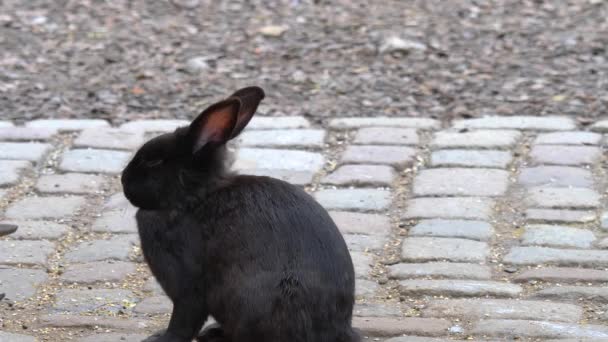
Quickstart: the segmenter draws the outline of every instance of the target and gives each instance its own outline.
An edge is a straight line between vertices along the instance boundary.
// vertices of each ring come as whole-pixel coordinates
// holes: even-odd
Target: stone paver
[[[36,269],[24,269],[0,267],[0,293],[4,294],[6,299],[13,301],[22,301],[31,297],[35,294],[37,287],[48,279],[48,275],[45,271]]]
[[[358,251],[351,251],[350,253],[354,266],[355,270],[355,274],[357,278],[367,278],[373,264],[373,255],[369,253]]]
[[[106,182],[104,177],[97,175],[73,173],[66,173],[68,174],[46,175],[41,176],[36,184],[36,188],[39,192],[46,193],[60,193],[83,194],[89,194],[98,192]]]
[[[503,170],[487,169],[445,168],[431,169],[421,171],[415,178],[413,190],[414,194],[418,196],[498,196],[506,192],[509,182],[509,173]]]
[[[535,167],[523,168],[518,178],[518,183],[519,183],[525,186],[539,186],[562,187],[578,187],[589,188],[593,186],[593,178],[590,170],[575,167],[563,166],[539,166]]]
[[[535,144],[550,145],[597,145],[600,143],[602,136],[600,134],[589,132],[577,131],[579,132],[564,132],[544,133],[538,135],[534,142]]]
[[[99,218],[95,220],[91,228],[92,231],[97,232],[126,233],[137,233],[137,223],[135,219],[136,208],[132,207],[110,210],[103,213]]]
[[[103,261],[99,262],[94,262],[79,264],[68,265],[60,277],[60,279],[66,282],[89,284],[100,282],[121,282],[129,273],[134,273],[136,269],[136,265],[132,263],[117,261]]]
[[[499,129],[511,129],[534,130],[544,131],[545,130],[572,130],[576,128],[574,121],[570,117],[556,116],[545,116],[541,117],[535,116],[488,116],[480,118],[454,121],[453,126],[456,129],[461,129],[465,128],[474,129],[484,128]]]
[[[88,128],[100,128],[109,127],[109,123],[105,120],[91,119],[41,119],[37,120],[30,121],[25,124],[26,127],[37,128],[45,128],[56,129],[60,131],[77,131],[82,130]]]
[[[310,122],[306,118],[298,116],[267,117],[259,116],[254,116],[251,120],[247,127],[248,130],[280,129],[285,129],[310,128]]]
[[[369,214],[352,212],[338,211],[330,211],[329,214],[339,229],[344,234],[354,234],[377,235],[386,236],[390,231],[390,222],[388,217],[376,214]]]
[[[562,323],[539,321],[513,320],[482,320],[474,325],[472,332],[476,334],[491,336],[510,337],[561,338],[570,337],[584,339],[580,341],[593,341],[597,338],[608,338],[608,328],[604,325],[581,325]]]
[[[378,211],[387,209],[391,201],[390,191],[379,189],[326,189],[318,191],[314,195],[315,199],[326,208],[332,210],[348,210],[371,211]]]
[[[324,165],[324,159],[322,155],[318,153],[303,151],[272,149],[246,148],[240,148],[236,154],[236,160],[233,166],[235,170],[276,169],[294,171],[303,171],[316,172]]]
[[[96,240],[80,243],[64,256],[66,260],[72,262],[88,262],[106,260],[119,260],[124,261],[128,260],[132,247],[138,240],[137,236],[128,235],[124,236],[117,236],[107,240]]]
[[[287,129],[283,130],[249,130],[242,133],[237,139],[237,144],[240,146],[255,147],[263,147],[286,148],[292,147],[299,148],[319,148],[323,147],[325,138],[325,131],[316,129]]]
[[[521,265],[534,265],[546,263],[550,263],[565,266],[581,265],[584,266],[597,266],[608,267],[608,251],[598,250],[569,250],[541,247],[514,247],[504,258],[504,262]]]
[[[140,303],[137,304],[133,310],[135,313],[151,315],[162,314],[168,314],[172,312],[173,306],[172,302],[168,297],[164,296],[155,296],[143,299]]]
[[[339,129],[348,129],[366,127],[405,127],[427,129],[436,129],[440,127],[440,122],[436,120],[428,118],[395,118],[383,117],[377,116],[379,117],[372,117],[340,118],[332,119],[329,124],[330,128]]]
[[[442,319],[423,318],[413,317],[400,318],[388,317],[353,317],[353,326],[361,331],[364,336],[384,337],[408,334],[435,336],[443,335],[451,325],[449,321]]]
[[[304,171],[283,170],[277,169],[249,169],[238,172],[240,174],[244,174],[258,176],[266,176],[279,179],[295,185],[301,185],[301,186],[310,184],[313,180],[314,172]]]
[[[449,130],[451,131],[442,131],[437,133],[431,144],[434,148],[507,148],[513,146],[521,136],[521,132],[510,130],[487,130],[465,131]]]
[[[381,250],[384,246],[386,241],[385,237],[374,235],[350,234],[344,234],[343,236],[349,250],[354,251],[358,251]]]
[[[49,152],[52,146],[50,144],[34,142],[2,142],[0,145],[0,159],[15,160],[26,160],[34,162],[39,162],[45,154]]]
[[[601,151],[599,147],[591,146],[547,145],[537,145],[532,148],[530,154],[531,160],[535,163],[541,164],[564,165],[587,165],[592,164],[601,158]]]
[[[135,121],[128,122],[120,126],[120,129],[125,130],[129,130],[143,132],[153,132],[157,133],[164,132],[172,132],[176,129],[180,127],[188,126],[190,122],[186,120],[139,120]]]
[[[57,196],[48,196],[44,197],[31,197],[20,200],[12,204],[6,211],[6,217],[12,219],[31,219],[58,218],[69,217],[75,214],[85,203],[85,198],[78,196],[65,197]]]
[[[521,319],[546,320],[564,322],[575,322],[581,319],[583,314],[582,308],[577,305],[524,300],[516,301],[504,299],[445,299],[446,300],[432,300],[422,312],[424,317],[457,317],[507,319]]]
[[[4,128],[0,127],[0,141],[21,141],[48,140],[53,137],[57,133],[57,129],[47,128],[14,127],[8,128],[9,127]]]
[[[433,219],[431,220],[422,220],[409,231],[409,236],[421,236],[444,237],[466,238],[476,240],[489,240],[493,234],[493,227],[488,223],[483,221],[465,220],[455,220]]]
[[[419,143],[419,138],[415,129],[403,128],[373,127],[366,127],[358,130],[353,141],[355,144],[370,145],[415,145]]]
[[[140,342],[145,340],[148,336],[144,334],[115,333],[109,333],[105,334],[101,333],[103,334],[98,334],[85,337],[78,339],[78,342],[114,342],[119,341]]]
[[[486,150],[471,150],[456,149],[452,150],[440,150],[432,152],[431,157],[431,166],[454,167],[475,167],[498,168],[506,168],[513,159],[512,153],[506,151]]]
[[[49,256],[54,250],[55,245],[48,241],[33,241],[25,240],[21,241],[13,240],[0,240],[0,264],[11,265],[45,265]]]
[[[544,289],[539,291],[534,294],[534,298],[562,301],[578,302],[583,299],[591,300],[595,303],[608,303],[608,287],[595,287],[573,286],[557,286]]]
[[[574,268],[544,267],[546,268],[537,268],[526,270],[514,278],[514,281],[519,282],[538,281],[565,283],[582,282],[587,283],[594,282],[608,282],[608,270],[601,270]]]
[[[130,310],[138,300],[136,296],[131,291],[119,289],[65,289],[59,291],[55,298],[53,309],[60,312],[78,313],[93,312],[105,312],[116,313],[119,311],[126,312]]]
[[[536,187],[528,190],[528,201],[531,206],[545,208],[573,208],[577,209],[586,208],[597,208],[600,204],[600,195],[593,190],[585,188],[556,188]]]
[[[31,240],[45,239],[52,240],[58,239],[69,232],[71,229],[68,225],[56,223],[51,221],[43,221],[33,220],[31,221],[21,220],[2,221],[1,223],[15,224],[19,227],[16,232],[10,235],[10,239]]]
[[[572,210],[540,209],[526,209],[525,215],[529,221],[543,223],[585,223],[594,221],[597,216],[594,211],[582,210]]]
[[[377,282],[364,279],[357,279],[355,282],[355,296],[360,298],[363,297],[373,297],[378,289],[380,288],[380,286]]]
[[[447,260],[455,262],[483,262],[489,254],[489,250],[486,243],[462,239],[422,237],[405,238],[402,245],[402,251],[401,255],[403,261],[415,262],[434,261]]]
[[[59,313],[54,314],[48,314],[39,316],[38,325],[43,328],[48,327],[71,328],[81,328],[94,329],[96,330],[100,328],[131,332],[148,328],[152,326],[152,323],[146,320],[137,319],[130,317],[87,316]]]
[[[0,160],[0,186],[8,186],[16,184],[19,180],[23,172],[31,167],[31,163],[27,161],[15,160]]]
[[[493,200],[487,198],[473,197],[461,197],[439,198],[428,197],[430,198],[416,198],[409,201],[408,206],[403,218],[441,218],[472,219],[487,219],[491,214],[492,208],[494,204]]]
[[[96,149],[74,149],[64,153],[59,168],[64,171],[98,173],[104,173],[117,174],[121,172],[131,158],[131,154],[127,152]]]
[[[345,186],[349,185],[358,186],[390,186],[396,177],[396,173],[392,167],[383,165],[343,165],[321,180],[322,183],[332,185]]]
[[[537,245],[554,247],[590,248],[597,237],[590,231],[583,229],[562,226],[540,225],[528,225],[524,234],[522,237],[522,244],[527,245]]]
[[[397,307],[383,304],[365,303],[355,304],[353,312],[353,316],[366,317],[376,317],[391,316],[398,317],[403,316],[401,312]]]
[[[413,264],[400,264],[392,265],[388,267],[390,277],[396,279],[406,279],[426,277],[434,277],[460,279],[471,279],[486,280],[491,278],[491,270],[488,266],[466,263],[434,262],[429,263]]]
[[[501,282],[473,280],[404,280],[399,282],[399,290],[401,294],[409,296],[423,295],[436,296],[445,295],[455,297],[475,297],[482,296],[505,297],[514,297],[521,293],[523,289],[517,285]]]
[[[415,149],[409,147],[399,146],[395,146],[355,145],[347,147],[342,156],[341,161],[342,164],[347,164],[351,163],[356,164],[386,164],[398,167],[404,167],[410,163],[411,163],[416,153]]]
[[[27,335],[10,333],[0,331],[0,342],[36,342],[38,341],[35,337]]]
[[[88,147],[104,149],[134,150],[141,146],[144,142],[144,136],[142,131],[132,131],[113,128],[90,128],[82,131],[74,141],[74,146],[79,147]]]

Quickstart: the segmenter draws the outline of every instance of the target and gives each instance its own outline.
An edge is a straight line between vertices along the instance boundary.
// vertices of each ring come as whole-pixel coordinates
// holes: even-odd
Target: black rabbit
[[[152,272],[174,305],[168,330],[153,341],[174,342],[192,341],[210,314],[220,325],[199,336],[199,341],[270,342],[352,342],[361,340],[351,326],[354,297],[354,269],[346,244],[328,213],[303,190],[280,180],[264,177],[231,174],[225,165],[226,142],[239,134],[248,123],[265,95],[260,87],[248,87],[238,91],[227,99],[212,105],[200,114],[190,125],[152,139],[139,150],[121,175],[125,196],[139,209],[136,215],[143,253]]]

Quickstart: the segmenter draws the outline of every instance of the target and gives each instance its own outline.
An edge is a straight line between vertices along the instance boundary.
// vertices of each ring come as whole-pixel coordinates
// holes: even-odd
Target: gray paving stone
[[[11,265],[17,265],[21,264],[26,265],[45,265],[49,256],[54,250],[54,244],[48,241],[30,241],[26,240],[22,241],[10,240],[0,240],[0,264]]]
[[[431,263],[411,264],[413,263],[403,264],[399,264],[388,266],[389,276],[394,279],[406,279],[426,277],[433,277],[459,279],[470,279],[485,280],[491,278],[491,269],[487,266],[475,264],[465,263],[435,262],[429,262]]]
[[[601,120],[596,122],[591,126],[591,130],[595,132],[606,133],[608,132],[608,120]]]
[[[101,216],[93,222],[91,230],[95,232],[125,233],[137,233],[137,224],[135,216],[137,208],[130,206],[127,208],[116,209],[103,212]]]
[[[276,129],[287,129],[306,128],[310,127],[310,123],[306,118],[299,116],[266,117],[255,115],[251,120],[247,126],[248,130]]]
[[[530,156],[531,160],[535,163],[542,164],[565,165],[586,165],[593,164],[601,158],[601,151],[599,147],[595,146],[579,146],[557,145],[536,145],[531,149]]]
[[[125,130],[129,130],[145,132],[172,132],[176,129],[180,127],[188,126],[190,122],[186,120],[137,120],[135,121],[127,122],[120,126],[120,129]]]
[[[372,255],[364,252],[356,251],[351,251],[350,253],[353,263],[355,271],[356,278],[366,278],[371,270],[373,263],[373,259]]]
[[[594,234],[590,230],[562,226],[540,225],[528,225],[522,237],[522,245],[537,245],[553,247],[563,247],[586,248],[590,248],[593,242],[596,239]]]
[[[439,198],[430,197],[428,198],[420,198],[410,199],[404,217],[408,219],[419,218],[450,218],[473,219],[488,219],[492,213],[492,209],[494,204],[493,200],[488,198],[472,197],[461,197]]]
[[[450,237],[461,238],[465,238],[484,241],[489,240],[493,234],[493,227],[488,223],[483,221],[463,220],[430,219],[432,220],[422,220],[409,230],[409,235],[412,236]]]
[[[582,187],[591,188],[594,184],[592,175],[590,170],[575,167],[561,166],[540,166],[536,167],[522,168],[518,180],[519,183],[525,186],[539,186],[562,187]]]
[[[434,119],[426,118],[407,118],[377,117],[353,117],[349,118],[338,118],[330,120],[329,126],[333,129],[348,129],[366,127],[405,127],[425,129],[437,129],[441,126],[440,122]]]
[[[473,334],[477,334],[491,336],[509,337],[560,338],[572,337],[584,339],[586,341],[597,338],[608,338],[608,327],[601,325],[596,325],[588,324],[582,325],[563,323],[540,321],[512,320],[484,320],[475,323],[471,331]]]
[[[374,127],[366,127],[358,130],[355,136],[354,141],[355,144],[372,145],[417,145],[419,141],[416,129],[406,128]]]
[[[399,282],[399,290],[401,294],[408,296],[417,296],[421,295],[434,296],[471,297],[485,296],[502,297],[514,297],[522,292],[522,288],[517,285],[501,282],[473,280],[430,280],[422,279],[420,280],[403,280]]]
[[[107,173],[116,174],[121,172],[130,159],[131,153],[127,152],[95,149],[74,149],[64,153],[59,169],[66,171],[100,173]]]
[[[380,287],[375,281],[372,281],[364,279],[356,279],[355,284],[355,295],[360,298],[363,297],[373,297],[376,292]]]
[[[102,261],[80,264],[73,264],[66,267],[60,278],[62,281],[74,283],[92,284],[98,282],[121,282],[127,275],[136,272],[136,265],[133,263],[117,261]]]
[[[534,188],[528,189],[527,200],[528,205],[531,206],[545,208],[573,208],[577,209],[596,208],[600,205],[600,195],[592,189],[584,188],[559,188],[535,187]]]
[[[244,170],[239,174],[243,174],[259,176],[266,176],[279,179],[295,185],[305,186],[313,182],[314,172],[304,171],[276,170],[278,169],[256,169],[254,170]]]
[[[93,194],[99,192],[104,184],[106,183],[104,177],[96,175],[73,173],[69,173],[65,174],[43,175],[39,178],[36,184],[36,189],[41,192],[46,193],[60,193],[83,194]]]
[[[19,180],[23,172],[31,167],[31,163],[27,161],[13,160],[0,160],[0,186],[8,186],[16,184]]]
[[[36,120],[30,121],[25,124],[26,127],[37,128],[43,128],[56,129],[62,131],[77,131],[82,130],[88,128],[98,128],[109,127],[109,123],[105,120],[93,119],[40,119]]]
[[[571,283],[580,282],[585,283],[608,282],[608,271],[582,268],[543,267],[545,268],[535,268],[526,270],[514,278],[514,281],[518,282],[539,281],[565,283]]]
[[[567,301],[578,302],[582,300],[590,300],[594,303],[608,303],[608,287],[596,287],[574,286],[554,286],[539,291],[533,294],[534,298],[562,301]]]
[[[106,260],[120,260],[125,261],[129,259],[129,255],[133,245],[138,242],[137,236],[131,235],[115,236],[107,240],[95,240],[84,242],[78,245],[65,255],[65,260],[76,263],[81,262],[88,262]]]
[[[597,242],[597,247],[603,249],[608,249],[608,238],[605,238]]]
[[[543,247],[514,247],[504,258],[505,263],[521,265],[536,265],[546,263],[555,264],[561,266],[582,266],[591,267],[595,266],[608,267],[608,251],[598,250],[572,250],[558,249]]]
[[[355,234],[376,235],[387,236],[390,232],[390,222],[388,217],[377,214],[368,214],[351,212],[337,211],[330,211],[329,214],[339,229],[344,234]]]
[[[165,295],[164,291],[160,285],[155,279],[154,277],[149,277],[144,285],[143,290],[147,292],[151,292],[154,295]]]
[[[120,289],[63,289],[58,292],[55,297],[55,302],[53,308],[58,311],[73,313],[101,312],[118,313],[119,311],[126,312],[131,312],[132,304],[139,301],[135,295],[131,291]]]
[[[482,130],[468,131],[449,130],[445,131],[437,132],[430,145],[437,148],[509,148],[515,144],[521,136],[520,132],[512,130]]]
[[[326,134],[324,130],[312,129],[284,129],[280,130],[249,130],[242,133],[237,139],[237,144],[240,146],[255,147],[264,147],[287,148],[291,147],[302,148],[319,148],[323,147]]]
[[[12,122],[3,120],[4,121],[0,121],[0,128],[7,128],[14,127],[14,124]]]
[[[484,318],[499,319],[523,319],[546,320],[562,322],[576,322],[582,318],[583,314],[582,308],[577,305],[526,300],[490,299],[444,299],[442,300],[432,300],[422,311],[423,317],[440,317],[449,318],[465,317],[468,319],[480,319]]]
[[[135,313],[151,315],[162,314],[166,314],[171,313],[173,308],[173,304],[169,298],[165,296],[155,296],[153,297],[147,297],[137,304],[133,310]]]
[[[61,218],[70,217],[76,214],[79,209],[85,204],[85,198],[80,196],[72,196],[68,197],[56,196],[47,196],[45,197],[27,197],[17,201],[10,205],[6,211],[5,216],[10,219],[33,219],[56,218]]]
[[[316,192],[314,196],[317,201],[327,209],[332,210],[348,210],[371,211],[381,211],[387,209],[391,203],[391,194],[389,190],[375,189],[324,189]]]
[[[0,223],[14,224],[18,226],[18,228],[16,232],[10,235],[10,239],[25,240],[38,240],[42,239],[53,240],[58,239],[69,232],[72,229],[68,226],[50,221],[38,221],[16,220],[1,221]]]
[[[74,141],[74,146],[79,147],[88,147],[104,149],[134,150],[141,146],[144,142],[144,135],[142,131],[127,130],[114,128],[90,128],[82,131]]]
[[[529,221],[543,223],[585,223],[594,221],[596,218],[596,212],[584,210],[568,210],[560,209],[562,210],[550,209],[526,209],[526,216]]]
[[[114,342],[118,341],[139,342],[143,342],[148,336],[144,334],[115,333],[102,333],[80,338],[77,342]]]
[[[509,184],[509,173],[503,170],[489,169],[446,168],[423,170],[415,177],[413,191],[416,196],[449,196],[453,195],[458,196],[499,196],[505,193]]]
[[[402,260],[408,262],[416,262],[437,261],[446,260],[456,262],[482,262],[489,256],[489,249],[487,243],[462,239],[425,237],[413,237],[404,239],[401,252]]]
[[[34,142],[4,142],[0,144],[0,159],[17,160],[26,160],[36,162],[40,161],[45,154],[50,151],[52,147],[50,144]]]
[[[472,167],[505,168],[509,165],[513,158],[512,154],[507,151],[485,150],[471,150],[456,149],[452,150],[440,150],[432,152],[431,157],[431,166]]]
[[[0,127],[0,141],[21,141],[44,140],[48,140],[57,133],[57,129],[47,128],[40,128],[18,127],[9,127],[4,128]]]
[[[348,234],[344,234],[343,237],[350,251],[382,250],[387,240],[385,237],[377,235]]]
[[[368,317],[387,317],[391,316],[398,317],[403,315],[397,306],[388,304],[366,303],[355,304],[353,311],[353,316]]]
[[[148,329],[154,324],[146,320],[136,319],[132,317],[119,317],[97,316],[86,316],[57,313],[53,314],[40,315],[38,319],[38,326],[43,328],[47,327],[60,328],[79,328],[98,329],[102,328],[116,330],[121,330],[131,332],[144,329]]]
[[[458,120],[452,125],[456,129],[468,128],[473,129],[485,128],[496,129],[514,129],[547,131],[556,130],[572,130],[576,129],[576,125],[572,119],[568,117],[552,116],[545,116],[541,117],[535,116],[486,116],[481,118]]]
[[[434,338],[430,337],[412,336],[403,336],[399,337],[396,337],[385,340],[384,342],[446,342],[450,339]]]
[[[11,301],[22,301],[31,297],[35,294],[37,287],[48,279],[48,276],[46,272],[42,270],[32,269],[21,269],[0,267],[0,293],[4,293],[7,299]]]
[[[432,336],[438,336],[445,335],[447,331],[452,325],[450,321],[444,319],[409,317],[400,318],[390,317],[353,317],[353,327],[358,328],[363,336],[380,337],[401,336],[406,334]]]
[[[344,186],[348,185],[359,186],[390,186],[396,177],[396,173],[392,167],[384,165],[343,165],[321,180],[322,183],[326,184]]]
[[[533,143],[541,145],[551,145],[555,144],[560,145],[597,145],[600,143],[602,136],[596,133],[580,131],[576,131],[572,132],[561,132],[547,133],[539,134]]]
[[[27,335],[4,332],[0,331],[0,342],[35,342],[39,341],[35,337]]]
[[[321,169],[324,163],[324,157],[319,153],[300,151],[274,149],[242,148],[237,150],[236,155],[236,160],[233,166],[234,169],[239,170],[274,169],[294,171],[301,171],[316,172]]]
[[[347,147],[342,156],[340,163],[343,164],[386,164],[398,167],[404,167],[411,163],[417,151],[413,148],[401,146],[390,146],[360,145],[352,145]]]

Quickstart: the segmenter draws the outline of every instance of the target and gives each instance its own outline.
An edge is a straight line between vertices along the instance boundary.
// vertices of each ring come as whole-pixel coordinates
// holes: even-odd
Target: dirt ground
[[[211,101],[225,96],[238,87],[255,84],[265,87],[268,97],[260,112],[270,115],[304,115],[319,121],[326,117],[383,115],[394,116],[425,116],[443,119],[491,114],[510,115],[576,115],[580,120],[608,113],[608,0],[517,1],[427,0],[274,0],[270,1],[164,0],[1,0],[0,5],[0,118],[22,121],[37,118],[103,118],[118,123],[137,118],[189,118]]]

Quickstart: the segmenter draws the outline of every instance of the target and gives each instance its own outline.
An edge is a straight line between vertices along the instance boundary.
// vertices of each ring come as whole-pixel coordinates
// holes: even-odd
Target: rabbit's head
[[[226,99],[212,105],[203,111],[189,126],[179,128],[174,132],[161,135],[150,140],[140,148],[122,173],[122,182],[125,195],[133,205],[140,208],[153,210],[171,207],[186,197],[194,196],[221,184],[225,171],[226,142],[239,134],[249,122],[265,95],[260,87],[247,87],[236,92]]]

